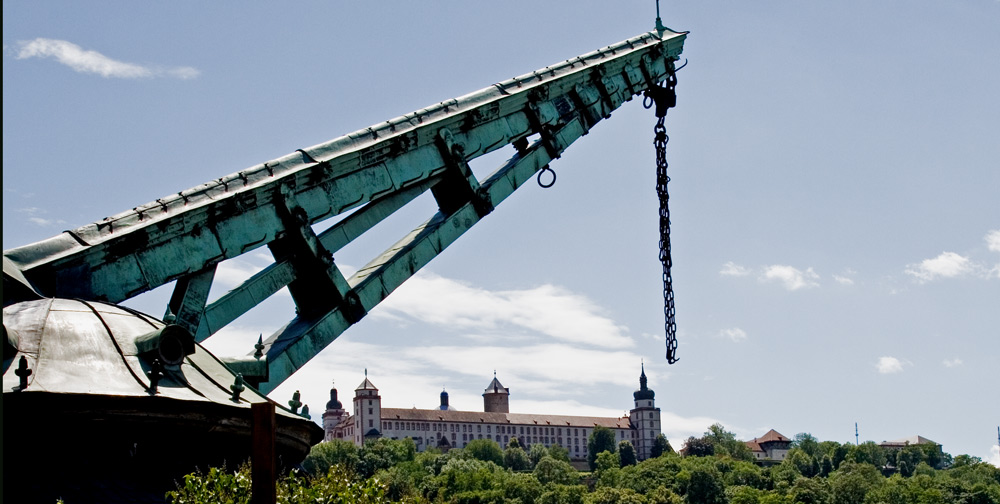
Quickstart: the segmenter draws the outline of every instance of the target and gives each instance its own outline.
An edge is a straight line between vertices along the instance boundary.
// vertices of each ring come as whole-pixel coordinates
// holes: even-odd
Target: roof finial
[[[364,369],[365,376],[367,379],[367,368]]]
[[[663,25],[661,19],[660,15],[659,0],[656,0],[656,13],[657,13],[655,29],[661,35],[665,31],[669,29]]]

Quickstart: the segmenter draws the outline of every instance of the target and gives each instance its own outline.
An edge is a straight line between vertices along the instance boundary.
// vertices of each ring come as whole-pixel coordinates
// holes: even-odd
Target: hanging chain
[[[659,226],[660,230],[659,257],[662,267],[666,344],[666,358],[669,364],[677,362],[676,352],[677,347],[674,297],[671,272],[672,264],[670,238],[670,227],[669,196],[667,188],[670,179],[667,173],[666,145],[669,140],[664,124],[667,110],[676,105],[676,75],[671,61],[667,66],[669,72],[667,80],[660,85],[655,85],[646,91],[644,105],[647,109],[655,105],[657,122],[654,128],[654,144],[656,151],[656,163],[657,167],[656,188],[659,201]]]

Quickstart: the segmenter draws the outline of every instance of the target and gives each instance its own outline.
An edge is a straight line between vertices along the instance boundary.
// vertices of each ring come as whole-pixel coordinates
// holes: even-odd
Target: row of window
[[[482,433],[484,426],[479,424],[475,425],[467,424],[443,423],[427,423],[396,421],[382,421],[382,430],[393,430],[445,432],[453,432],[472,433],[474,427],[476,433]],[[516,426],[496,425],[495,429],[496,433],[510,435],[550,435],[562,436],[564,428],[558,427]],[[589,436],[589,430],[585,428],[565,428],[566,436]],[[492,434],[494,430],[494,425],[485,425],[486,434]],[[620,431],[620,437],[624,438],[624,431]]]

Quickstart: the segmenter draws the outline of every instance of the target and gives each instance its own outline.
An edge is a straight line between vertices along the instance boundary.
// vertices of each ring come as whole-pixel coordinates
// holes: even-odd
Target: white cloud
[[[968,274],[974,270],[974,266],[969,259],[953,252],[944,252],[937,257],[930,259],[926,259],[917,264],[911,264],[906,268],[905,273],[915,277],[919,283],[925,283],[940,278],[952,278]]]
[[[1000,468],[1000,445],[993,445],[990,449],[990,456],[986,461],[996,467]]]
[[[41,38],[37,38],[33,40],[19,42],[20,49],[17,54],[16,59],[41,58],[52,58],[78,72],[98,74],[106,78],[124,78],[128,79],[157,77],[164,76],[182,79],[191,79],[197,77],[200,72],[192,67],[151,67],[115,60],[93,50],[86,50],[75,44],[64,40]]]
[[[50,219],[39,216],[48,212],[38,207],[27,207],[18,209],[17,212],[26,214],[28,215],[27,220],[36,225],[42,227],[49,227],[57,225],[62,225],[66,223],[63,219]]]
[[[741,342],[747,338],[746,332],[739,328],[731,328],[727,329],[720,330],[720,336],[731,340],[734,342]]]
[[[504,330],[509,333],[509,325],[537,332],[559,340],[613,348],[632,347],[635,343],[626,333],[626,327],[601,314],[602,310],[585,296],[548,284],[525,290],[492,291],[471,286],[429,273],[418,273],[396,290],[371,313],[375,317],[417,321],[458,330]]]
[[[819,286],[818,281],[819,277],[810,266],[805,272],[791,266],[785,265],[772,265],[766,267],[761,278],[762,281],[777,281],[783,284],[786,289],[791,291]]]
[[[845,276],[833,275],[833,279],[838,283],[842,285],[853,285],[854,281],[850,278]]]
[[[723,265],[722,270],[718,273],[723,276],[746,276],[751,273],[750,269],[746,268],[731,261],[729,261]]]
[[[963,364],[962,360],[958,358],[953,358],[955,359],[947,359],[942,362],[944,366],[950,368],[959,366]]]
[[[879,358],[876,368],[880,374],[891,374],[898,373],[903,371],[903,362],[894,357],[884,356]]]
[[[984,238],[987,243],[988,249],[995,252],[1000,252],[1000,230],[990,230]]]

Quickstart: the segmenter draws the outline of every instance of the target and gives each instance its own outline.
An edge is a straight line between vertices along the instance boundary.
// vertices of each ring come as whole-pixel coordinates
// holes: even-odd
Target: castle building
[[[367,440],[382,437],[394,439],[412,438],[419,452],[433,446],[442,450],[465,447],[473,439],[492,439],[505,448],[514,436],[526,450],[536,443],[545,446],[559,445],[567,449],[572,460],[585,460],[587,456],[587,441],[595,426],[605,427],[613,431],[617,441],[631,441],[640,460],[649,458],[654,440],[661,433],[660,410],[654,406],[654,393],[648,386],[643,367],[640,377],[640,388],[633,394],[635,406],[628,416],[619,418],[539,414],[509,413],[509,389],[503,386],[495,375],[483,393],[484,405],[482,412],[455,410],[449,403],[448,392],[441,391],[441,404],[436,409],[396,408],[382,407],[379,391],[367,377],[355,390],[353,415],[348,413],[337,399],[337,389],[331,389],[331,399],[323,416],[324,440],[349,440],[359,446]]]

